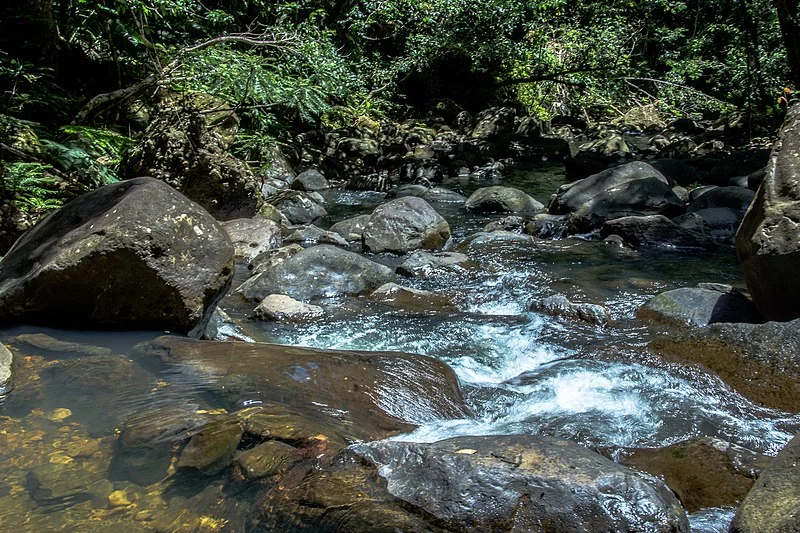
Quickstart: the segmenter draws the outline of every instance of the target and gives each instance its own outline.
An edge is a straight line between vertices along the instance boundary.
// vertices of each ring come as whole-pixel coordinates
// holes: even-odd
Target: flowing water
[[[464,249],[476,265],[422,278],[400,278],[401,284],[446,295],[458,311],[411,313],[362,298],[340,298],[319,302],[327,311],[323,319],[302,326],[248,320],[252,306],[231,293],[221,305],[241,326],[221,330],[235,338],[332,349],[387,350],[425,354],[442,360],[456,372],[462,384],[471,415],[458,420],[429,420],[385,390],[376,400],[382,408],[420,427],[395,439],[429,442],[461,435],[522,434],[562,436],[608,450],[638,447],[661,447],[698,436],[717,437],[773,456],[800,427],[800,417],[754,405],[711,374],[658,359],[645,349],[652,337],[669,333],[636,321],[635,310],[657,292],[704,282],[743,284],[733,249],[699,255],[671,250],[631,251],[581,237],[555,241],[526,239],[474,240]],[[121,482],[104,473],[119,421],[138,411],[179,403],[210,412],[222,405],[204,381],[183,371],[134,359],[131,365],[69,366],[72,354],[27,346],[17,374],[16,387],[0,407],[0,495],[0,517],[6,530],[62,530],[66,524],[77,530],[135,530],[145,529],[213,531],[225,526],[233,530],[243,527],[235,518],[252,493],[231,493],[223,481],[151,490]],[[77,502],[62,499],[57,507],[30,486],[48,473],[29,474],[43,464],[63,465],[67,469],[79,464],[99,488]],[[611,323],[605,327],[565,320],[531,311],[531,302],[559,293],[572,300],[599,303],[610,309]],[[133,345],[160,332],[123,333],[69,332],[45,331],[62,340],[105,346],[112,354],[128,356]],[[512,174],[505,182],[524,189],[544,203],[563,179],[560,167],[548,166],[534,172]],[[328,224],[372,209],[383,200],[380,194],[330,191],[328,201],[334,204]],[[465,213],[457,204],[436,205],[453,227],[453,247],[495,217]],[[735,510],[715,507],[695,513],[690,520],[695,531],[725,531]],[[0,338],[13,344],[18,334],[40,332],[43,328],[21,327],[0,331]],[[371,258],[394,267],[402,258],[379,254]],[[113,490],[122,503],[97,501]],[[63,451],[85,447],[84,455]],[[461,183],[467,193],[478,184]]]

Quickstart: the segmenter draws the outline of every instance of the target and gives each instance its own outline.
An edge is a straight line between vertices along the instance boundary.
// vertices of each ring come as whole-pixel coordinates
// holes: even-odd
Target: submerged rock
[[[150,178],[138,178],[105,186],[79,197],[48,217],[22,237],[0,263],[0,320],[20,320],[91,327],[130,327],[164,329],[200,337],[213,310],[230,285],[233,274],[233,248],[225,231],[206,211],[161,181]]]
[[[738,510],[730,528],[731,533],[749,533],[764,532],[787,533],[800,531],[800,436],[796,436],[779,453],[771,464],[762,473]]]
[[[370,295],[370,299],[399,311],[410,314],[429,315],[456,312],[455,308],[448,298],[442,295],[427,291],[401,286],[395,283],[387,283],[378,288]]]
[[[790,320],[800,317],[800,277],[796,274],[800,269],[800,104],[794,104],[788,113],[780,136],[772,151],[763,181],[750,208],[744,218],[737,234],[737,251],[747,285],[757,309],[769,320]]]
[[[238,420],[234,419],[224,418],[210,423],[193,433],[188,443],[183,449],[176,465],[179,468],[194,468],[205,474],[216,474],[229,465],[243,435],[243,430]]]
[[[240,452],[236,457],[235,462],[240,467],[245,479],[255,479],[274,475],[300,461],[302,457],[294,447],[279,441],[273,440],[262,443],[250,449]]]
[[[446,220],[440,215],[424,199],[409,196],[393,200],[376,208],[364,228],[363,237],[364,248],[372,252],[390,252],[403,254],[418,249],[441,250],[450,237],[450,227]]]
[[[466,254],[454,252],[440,252],[432,253],[424,251],[417,251],[412,254],[402,263],[396,269],[397,273],[403,276],[412,277],[428,277],[433,275],[438,271],[458,271],[473,267],[474,265]]]
[[[677,499],[661,481],[621,466],[573,442],[547,437],[525,436],[489,436],[485,437],[460,437],[429,444],[389,441],[357,445],[346,451],[329,467],[300,479],[284,480],[282,491],[269,494],[261,518],[261,526],[324,530],[334,523],[342,531],[553,531],[688,531],[687,518]]]
[[[11,383],[13,363],[13,354],[4,344],[0,343],[0,395],[7,393],[11,387]]]
[[[16,336],[11,339],[14,344],[21,344],[30,346],[40,350],[56,353],[62,355],[82,355],[86,356],[97,355],[109,355],[113,352],[107,348],[82,343],[65,341],[57,339],[49,335],[42,333],[34,333],[32,334],[21,334]]]
[[[640,319],[657,322],[677,323],[681,325],[702,326],[719,322],[761,322],[761,317],[751,302],[743,295],[729,286],[716,284],[707,284],[696,288],[680,288],[662,293],[652,298],[638,310],[637,315]]]
[[[203,377],[205,389],[227,398],[235,405],[245,402],[277,402],[322,413],[344,423],[354,439],[383,438],[417,424],[439,419],[461,418],[467,415],[456,376],[447,365],[427,356],[398,353],[323,350],[258,343],[199,341],[177,337],[160,337],[135,349],[138,355],[155,357]]]
[[[360,294],[372,290],[394,278],[394,273],[391,268],[374,262],[362,256],[331,245],[319,245],[299,251],[269,268],[262,268],[262,272],[243,283],[237,290],[247,299],[259,301],[271,294],[284,294],[296,299],[306,301],[314,298]]]

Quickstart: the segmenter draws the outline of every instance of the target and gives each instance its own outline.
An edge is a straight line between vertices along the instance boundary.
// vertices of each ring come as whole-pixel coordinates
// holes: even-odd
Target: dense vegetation
[[[800,24],[797,0],[571,0],[299,0],[292,2],[225,0],[31,0],[0,7],[0,133],[3,195],[24,211],[37,212],[57,206],[67,196],[114,180],[122,153],[141,135],[143,104],[159,94],[212,94],[242,118],[237,150],[246,160],[259,161],[273,144],[309,128],[333,128],[423,112],[436,99],[448,98],[463,108],[474,112],[495,103],[510,102],[544,118],[557,114],[580,114],[598,120],[650,103],[667,116],[706,116],[739,108],[769,115],[781,112],[775,102],[784,87],[800,85]]]

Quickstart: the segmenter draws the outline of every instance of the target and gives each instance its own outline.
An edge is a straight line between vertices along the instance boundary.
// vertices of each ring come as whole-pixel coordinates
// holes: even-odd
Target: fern
[[[19,162],[3,163],[2,170],[2,187],[11,200],[21,211],[32,213],[39,213],[61,207],[63,203],[62,195],[59,186],[60,180],[48,172],[53,168],[49,165],[39,163]]]

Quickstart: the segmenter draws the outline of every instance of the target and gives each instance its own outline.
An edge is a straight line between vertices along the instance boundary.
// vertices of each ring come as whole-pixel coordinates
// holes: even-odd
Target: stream
[[[645,349],[650,340],[671,330],[643,324],[635,318],[636,309],[658,292],[710,282],[744,286],[734,249],[699,254],[667,250],[628,250],[583,237],[549,241],[520,239],[476,240],[461,248],[477,265],[423,278],[398,278],[399,284],[448,296],[458,311],[410,314],[364,298],[338,298],[317,302],[325,308],[325,317],[304,325],[260,322],[248,318],[254,306],[232,292],[219,304],[240,327],[222,327],[220,337],[333,349],[396,351],[430,355],[448,364],[460,379],[471,415],[464,419],[432,421],[386,390],[376,400],[385,411],[420,427],[394,439],[427,442],[465,435],[534,434],[567,437],[587,446],[609,450],[664,447],[697,436],[713,436],[773,456],[800,427],[800,416],[760,407],[732,390],[713,374],[659,359]],[[82,370],[61,376],[58,371],[74,354],[28,346],[16,386],[0,406],[0,515],[3,530],[137,531],[154,529],[194,531],[243,530],[238,510],[257,496],[253,491],[225,492],[174,487],[164,494],[122,484],[101,470],[121,418],[140,409],[183,402],[211,412],[222,405],[199,379],[134,359],[137,369],[93,378]],[[28,471],[44,463],[74,466],[74,456],[62,452],[71,446],[86,446],[87,463],[97,459],[96,483],[137,504],[99,509],[93,498],[52,506],[35,496]],[[63,340],[106,347],[110,353],[128,355],[134,345],[164,332],[67,332],[22,326],[0,330],[0,340],[13,345],[15,335],[44,332]],[[611,321],[605,328],[530,311],[530,302],[561,293],[572,301],[599,303],[610,309]],[[321,227],[371,210],[383,201],[383,194],[334,190],[327,192],[330,216]],[[511,173],[503,185],[519,187],[544,203],[563,180],[563,167],[553,165],[532,171]],[[455,246],[499,216],[466,213],[458,204],[433,204],[450,223]],[[711,508],[690,515],[692,531],[727,531],[734,508]],[[370,259],[396,267],[404,258],[379,254]],[[188,522],[187,507],[199,518],[185,529],[175,526]],[[468,193],[481,184],[450,183]],[[248,276],[242,264],[233,287]],[[151,507],[167,518],[152,522]]]

